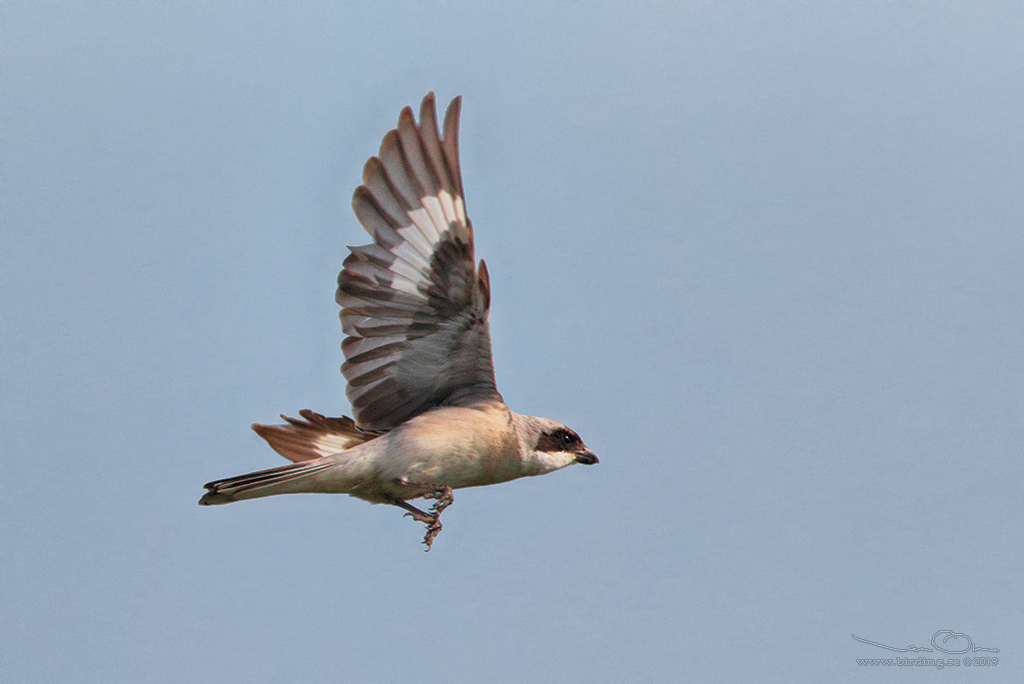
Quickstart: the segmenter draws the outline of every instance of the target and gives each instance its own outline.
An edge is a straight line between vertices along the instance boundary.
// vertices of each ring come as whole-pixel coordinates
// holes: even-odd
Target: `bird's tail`
[[[199,505],[217,505],[245,499],[257,498],[287,493],[326,491],[323,485],[324,478],[318,477],[328,469],[339,464],[332,460],[322,458],[312,461],[300,462],[225,479],[211,482],[203,485],[208,491],[199,501]]]
[[[350,417],[330,418],[309,410],[301,410],[301,420],[282,415],[285,425],[267,425],[255,424],[251,426],[273,449],[286,458],[294,462],[308,461],[339,453],[348,449],[376,438],[381,433],[360,429]]]

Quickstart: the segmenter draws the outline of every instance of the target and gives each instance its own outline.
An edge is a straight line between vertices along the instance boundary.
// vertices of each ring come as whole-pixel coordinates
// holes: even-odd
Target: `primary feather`
[[[409,107],[403,108],[397,128],[385,135],[378,155],[366,163],[362,185],[354,192],[353,207],[360,222],[373,239],[373,244],[353,247],[339,276],[337,296],[345,339],[342,346],[346,361],[342,367],[356,422],[365,429],[388,430],[431,407],[447,403],[458,404],[459,391],[468,388],[496,396],[488,323],[489,285],[485,266],[476,267],[471,223],[466,215],[457,145],[460,100],[456,98],[447,109],[442,140],[437,127],[433,93],[422,101],[418,126]]]

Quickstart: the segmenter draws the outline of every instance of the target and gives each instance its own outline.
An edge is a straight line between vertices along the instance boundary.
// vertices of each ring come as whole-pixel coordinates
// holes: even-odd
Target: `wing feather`
[[[495,387],[488,326],[489,286],[485,264],[475,265],[472,226],[466,214],[458,152],[459,97],[449,105],[443,125],[444,135],[439,134],[434,96],[430,92],[421,103],[419,125],[410,107],[403,108],[396,128],[384,135],[378,155],[365,164],[362,185],[353,193],[353,209],[374,243],[352,248],[339,275],[337,297],[345,339],[342,346],[346,360],[342,368],[357,425],[366,430],[388,430],[434,406],[500,398]]]

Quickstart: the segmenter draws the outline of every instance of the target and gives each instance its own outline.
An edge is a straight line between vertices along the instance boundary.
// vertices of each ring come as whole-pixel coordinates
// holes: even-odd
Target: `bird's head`
[[[550,472],[578,463],[589,465],[599,463],[598,458],[584,443],[576,432],[564,425],[552,420],[538,417],[517,415],[516,426],[520,441],[525,451],[524,455],[531,474],[538,475]]]

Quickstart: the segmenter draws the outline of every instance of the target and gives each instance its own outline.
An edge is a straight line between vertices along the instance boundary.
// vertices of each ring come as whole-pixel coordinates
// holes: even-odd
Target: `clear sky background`
[[[0,679],[5,682],[398,682],[920,681],[912,667],[857,667],[856,658],[946,655],[887,651],[852,639],[926,647],[940,629],[967,634],[978,647],[999,648],[1000,665],[941,674],[948,681],[1021,681],[1024,676],[1024,471],[1024,10],[1017,3],[458,3],[3,3],[0,153]],[[467,204],[493,284],[492,332],[499,388],[513,409],[566,421],[600,454],[601,464],[457,494],[431,554],[422,553],[423,528],[391,508],[340,496],[285,496],[207,509],[195,505],[205,481],[284,463],[247,426],[304,408],[345,415],[335,280],[348,245],[367,242],[348,205],[364,164],[404,107],[429,92],[464,97],[462,145]]]

